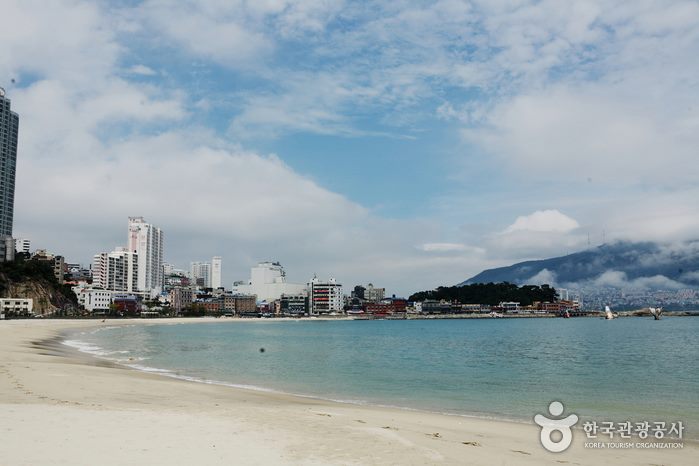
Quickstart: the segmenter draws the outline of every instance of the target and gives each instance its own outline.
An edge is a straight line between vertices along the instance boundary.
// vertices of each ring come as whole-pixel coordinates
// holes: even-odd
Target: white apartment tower
[[[128,251],[134,253],[138,256],[138,287],[139,291],[149,293],[152,297],[159,293],[162,289],[164,281],[163,272],[163,232],[158,228],[150,224],[146,223],[143,217],[129,217],[128,226]]]
[[[211,288],[211,264],[207,262],[192,262],[190,268],[190,277],[194,285],[200,286],[204,288]]]
[[[138,264],[138,256],[122,247],[120,247],[109,253],[98,253],[93,258],[92,275],[93,273],[93,286],[106,290],[131,293],[139,291],[138,284],[139,273]]]
[[[211,264],[211,288],[217,289],[221,287],[222,285],[221,275],[222,271],[222,258],[219,256],[213,256]]]

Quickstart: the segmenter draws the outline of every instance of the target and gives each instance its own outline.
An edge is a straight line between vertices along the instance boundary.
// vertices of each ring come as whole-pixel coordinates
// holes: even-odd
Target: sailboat
[[[651,307],[650,309],[649,307],[650,313],[654,318],[654,320],[660,320],[660,319],[662,312],[662,307],[657,308]]]
[[[609,306],[605,306],[605,319],[607,320],[611,320],[618,317],[618,314],[612,313],[612,312]]]

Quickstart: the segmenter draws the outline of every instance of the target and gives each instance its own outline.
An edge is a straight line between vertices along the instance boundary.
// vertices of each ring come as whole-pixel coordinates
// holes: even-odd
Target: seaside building
[[[30,254],[31,244],[31,243],[30,239],[22,238],[18,238],[14,240],[15,244],[15,249],[17,253],[21,253]]]
[[[211,264],[211,288],[216,289],[222,287],[222,280],[221,276],[222,272],[222,258],[219,256],[213,256]]]
[[[93,276],[93,287],[105,290],[132,293],[140,291],[139,284],[139,266],[138,255],[121,247],[119,247],[109,253],[104,252],[96,254],[93,258],[92,272]]]
[[[192,284],[204,288],[211,288],[211,264],[207,262],[192,262],[190,266],[190,273]]]
[[[112,298],[112,303],[114,307],[114,311],[119,315],[124,316],[133,316],[139,314],[141,310],[140,300],[136,295],[130,294],[115,294]]]
[[[518,312],[520,309],[520,303],[518,302],[500,302],[498,306],[503,312]]]
[[[324,281],[315,277],[308,283],[309,301],[309,315],[319,315],[324,314],[339,313],[343,311],[343,304],[342,285],[336,282],[334,278]]]
[[[164,290],[170,292],[168,291],[172,289],[178,287],[189,287],[191,282],[190,278],[183,273],[174,273],[165,276]]]
[[[302,316],[307,313],[307,295],[305,294],[300,294],[292,295],[282,294],[279,301],[279,314],[286,316]]]
[[[73,290],[77,297],[80,306],[91,313],[105,313],[109,311],[112,300],[112,296],[113,292],[107,290],[82,287],[73,287]]]
[[[293,295],[306,294],[307,285],[301,284],[295,284],[286,282],[286,273],[279,262],[261,262],[256,266],[251,268],[251,277],[247,284],[233,284],[233,292],[243,294],[256,295],[259,301],[272,302],[281,298],[282,294]]]
[[[10,317],[28,316],[33,314],[33,299],[29,298],[0,298],[0,318],[3,319]]]
[[[364,290],[364,299],[370,302],[377,303],[381,301],[385,298],[385,288],[374,287],[370,282]]]
[[[6,98],[4,89],[0,87],[0,262],[14,260],[15,244],[12,236],[13,224],[16,166],[19,120],[18,114],[11,111],[10,99]]]
[[[129,217],[128,222],[128,233],[127,250],[137,255],[138,272],[137,281],[137,289],[152,297],[158,295],[161,291],[163,287],[163,231],[151,224],[146,223],[143,217]]]
[[[66,269],[64,257],[59,255],[55,255],[48,252],[44,249],[37,249],[31,258],[32,260],[43,261],[49,262],[53,270],[53,273],[57,280],[59,284],[65,284],[65,277]]]
[[[187,309],[191,307],[193,302],[193,293],[190,288],[176,287],[170,290],[169,295],[170,306],[173,311],[178,314],[182,312],[182,310]]]
[[[449,314],[453,312],[454,306],[452,303],[442,300],[443,301],[431,300],[425,300],[422,302],[415,303],[415,308],[418,313],[425,314]]]
[[[232,296],[233,308],[237,315],[248,315],[253,314],[257,312],[257,297],[254,295],[234,294]]]
[[[92,276],[90,269],[84,268],[81,264],[75,263],[65,263],[65,274],[66,280],[76,283],[81,281],[85,281],[89,280]]]

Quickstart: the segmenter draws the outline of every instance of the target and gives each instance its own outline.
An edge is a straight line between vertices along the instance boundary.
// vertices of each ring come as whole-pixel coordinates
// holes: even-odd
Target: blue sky
[[[314,274],[336,277],[348,286],[371,281],[399,294],[462,281],[485,268],[576,251],[609,239],[676,241],[696,237],[699,224],[696,148],[699,144],[699,7],[696,2],[536,1],[439,1],[353,2],[314,0],[220,1],[216,0],[99,2],[65,1],[38,2],[11,0],[2,8],[6,26],[0,33],[0,79],[21,118],[15,234],[78,262],[88,263],[93,254],[124,243],[127,215],[139,215],[164,229],[167,236],[166,259],[178,266],[222,254],[225,282],[246,278],[249,267],[259,260],[281,260],[293,281],[304,281]]]

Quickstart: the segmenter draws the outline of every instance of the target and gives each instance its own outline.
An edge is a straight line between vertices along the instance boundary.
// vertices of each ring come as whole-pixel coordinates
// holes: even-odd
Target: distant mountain
[[[699,287],[699,240],[679,243],[665,244],[646,242],[617,242],[565,256],[548,259],[522,262],[510,266],[486,270],[459,284],[464,285],[477,283],[504,282],[519,284],[537,284],[548,283],[559,287],[588,286],[628,287],[652,289],[676,289],[684,287]]]

